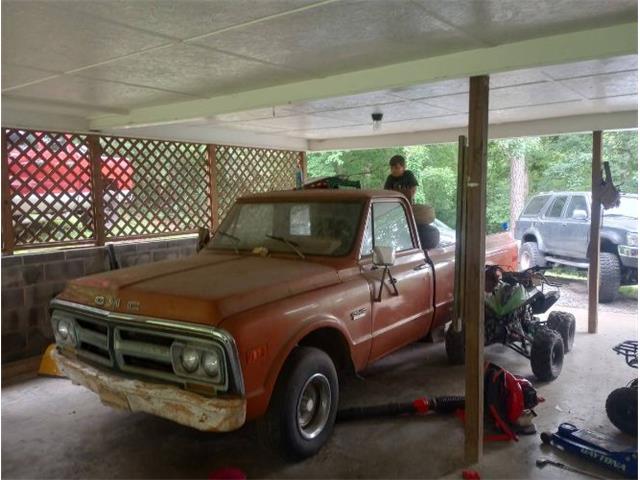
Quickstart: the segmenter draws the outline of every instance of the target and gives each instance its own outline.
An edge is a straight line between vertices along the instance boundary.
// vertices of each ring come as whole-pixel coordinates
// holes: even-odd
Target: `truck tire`
[[[599,303],[609,303],[615,300],[621,283],[621,269],[619,260],[616,254],[607,252],[600,252],[600,275],[599,298]]]
[[[562,338],[564,347],[564,352],[565,354],[571,351],[573,347],[575,334],[575,319],[574,315],[568,312],[553,311],[549,313],[547,321],[547,327],[559,333]]]
[[[445,335],[445,348],[449,362],[454,365],[461,365],[465,363],[465,338],[464,329],[460,332],[456,332],[453,327],[453,322],[449,326]]]
[[[264,443],[269,447],[274,447],[291,460],[300,460],[316,454],[326,442],[332,433],[337,412],[339,390],[337,373],[333,361],[324,351],[311,347],[297,347],[288,358],[278,378],[266,415],[258,421],[258,433]]]
[[[533,373],[540,381],[551,381],[558,377],[562,369],[564,354],[564,346],[562,338],[559,333],[543,326],[536,333],[533,340],[531,348],[530,360]]]
[[[526,242],[521,245],[519,252],[518,265],[519,270],[522,271],[534,266],[546,266],[546,261],[543,255],[540,251],[536,242]]]
[[[637,387],[624,387],[613,390],[606,399],[606,413],[611,422],[620,430],[625,433],[636,436],[638,427],[637,423],[638,407],[638,391]]]

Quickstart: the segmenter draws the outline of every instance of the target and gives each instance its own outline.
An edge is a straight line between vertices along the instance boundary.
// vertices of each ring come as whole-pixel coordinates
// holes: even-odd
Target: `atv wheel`
[[[537,243],[533,242],[524,242],[520,248],[518,262],[519,270],[523,271],[534,266],[546,266],[546,261],[543,255],[539,250]]]
[[[324,351],[309,347],[298,347],[292,352],[279,376],[267,413],[258,423],[258,432],[263,442],[269,447],[275,447],[291,459],[299,460],[313,455],[321,449],[333,431],[338,405],[338,379],[335,367],[331,359]]]
[[[464,329],[460,332],[456,332],[452,323],[451,323],[445,335],[445,346],[448,359],[451,364],[458,365],[464,364],[465,360],[465,340]]]
[[[533,373],[540,381],[551,381],[558,377],[562,369],[564,354],[564,346],[562,338],[559,333],[548,328],[543,327],[537,331],[532,342],[530,360]]]
[[[606,401],[606,413],[611,422],[620,430],[625,433],[636,436],[638,427],[637,423],[638,411],[638,390],[636,385],[636,388],[630,387],[624,387],[616,389],[609,394]]]
[[[599,297],[599,303],[609,303],[614,301],[617,295],[621,282],[621,269],[619,260],[616,254],[607,252],[600,252],[600,274]]]
[[[566,312],[553,311],[549,314],[547,322],[547,327],[559,333],[562,338],[564,346],[564,353],[566,354],[572,350],[575,336],[575,318],[573,314]]]

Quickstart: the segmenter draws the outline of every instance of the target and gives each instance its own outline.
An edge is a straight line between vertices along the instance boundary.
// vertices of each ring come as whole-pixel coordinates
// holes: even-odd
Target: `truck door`
[[[583,259],[587,259],[587,251],[590,229],[589,210],[585,196],[581,194],[572,195],[565,213],[567,255],[574,258]]]
[[[396,199],[380,199],[372,203],[362,245],[360,262],[362,274],[369,283],[372,296],[372,341],[370,361],[377,359],[389,352],[420,338],[428,332],[433,316],[433,273],[420,246],[409,221],[411,217],[404,203]],[[382,281],[384,268],[373,265],[373,246],[390,246],[396,250],[396,260],[390,271],[398,291],[396,296],[388,279],[384,282],[380,302],[376,299]]]
[[[542,220],[540,229],[544,245],[545,252],[551,255],[564,255],[567,251],[566,239],[568,231],[566,220],[563,215],[569,197],[566,195],[558,195],[553,200],[547,209]]]

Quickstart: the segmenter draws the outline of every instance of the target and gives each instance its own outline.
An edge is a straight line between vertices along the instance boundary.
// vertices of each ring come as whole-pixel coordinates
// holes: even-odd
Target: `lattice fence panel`
[[[295,187],[295,178],[300,152],[231,146],[217,146],[216,148],[218,211],[219,219],[223,220],[237,198],[245,194],[277,190],[291,189]]]
[[[209,192],[210,188],[207,145],[112,137],[100,137],[102,153],[101,157],[105,226],[106,238],[111,239],[193,231],[200,226],[211,225]]]
[[[9,188],[10,208],[14,231],[16,247],[57,243],[90,241],[95,238],[95,231],[92,198],[92,181],[90,155],[86,136],[63,133],[42,132],[16,129],[5,129],[6,141],[6,153]]]

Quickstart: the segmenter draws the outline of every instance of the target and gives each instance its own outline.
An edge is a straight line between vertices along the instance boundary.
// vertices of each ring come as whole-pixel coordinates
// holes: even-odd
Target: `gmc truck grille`
[[[58,323],[65,320],[73,322],[76,339],[74,350],[79,358],[113,370],[136,376],[148,377],[182,385],[198,383],[210,384],[217,390],[232,393],[243,393],[243,385],[235,342],[226,332],[214,328],[171,321],[119,314],[55,299],[52,303],[52,322],[58,343],[64,345],[60,340],[57,330]],[[193,344],[203,346],[210,350],[216,350],[224,360],[222,367],[221,383],[203,378],[191,378],[174,372],[174,353],[171,349],[177,345]]]

